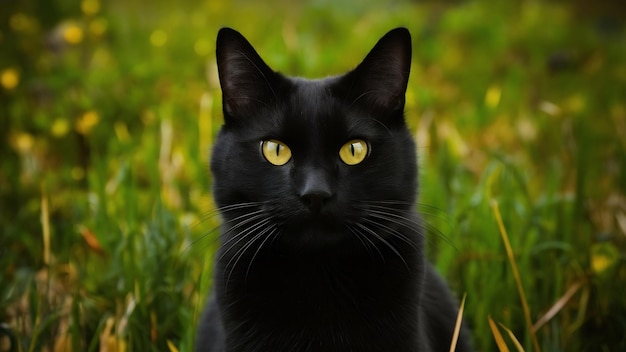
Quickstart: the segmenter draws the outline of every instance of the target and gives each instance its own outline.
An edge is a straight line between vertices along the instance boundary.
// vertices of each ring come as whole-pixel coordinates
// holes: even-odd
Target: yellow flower
[[[70,127],[67,119],[61,118],[57,118],[53,123],[51,127],[51,132],[54,137],[61,137],[66,136],[68,132]]]
[[[99,121],[99,116],[97,112],[93,111],[88,111],[81,116],[76,123],[75,128],[79,133],[85,135],[89,133],[92,129]]]
[[[100,4],[98,0],[85,0],[81,2],[81,9],[85,15],[93,15],[99,12],[100,8]]]
[[[106,19],[100,18],[96,18],[90,23],[89,28],[90,32],[95,36],[99,36],[103,35],[106,31],[108,26],[108,23]]]
[[[7,90],[13,90],[19,83],[20,78],[17,70],[13,68],[7,68],[9,69],[4,69],[0,74],[0,85]]]
[[[64,28],[63,33],[63,37],[66,42],[70,44],[78,44],[78,43],[82,42],[84,36],[82,28],[75,24],[69,24]]]
[[[25,132],[21,132],[16,135],[14,135],[12,139],[13,139],[12,143],[15,150],[16,150],[20,153],[26,153],[30,152],[33,148],[35,143],[33,136]]]
[[[157,30],[153,31],[150,37],[150,42],[153,46],[158,47],[160,47],[166,44],[168,38],[166,33],[162,30]]]
[[[490,108],[495,108],[499,105],[501,97],[501,92],[502,94],[501,88],[495,85],[491,85],[488,89],[485,96],[485,104]]]

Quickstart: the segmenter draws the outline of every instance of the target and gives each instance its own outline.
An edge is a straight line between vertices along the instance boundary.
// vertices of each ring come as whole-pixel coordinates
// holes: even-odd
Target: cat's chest
[[[293,260],[283,261],[271,258],[259,258],[246,277],[236,279],[221,288],[224,299],[234,298],[233,304],[224,304],[227,314],[244,322],[249,322],[281,331],[304,329],[308,331],[315,331],[317,336],[332,335],[332,331],[341,331],[341,327],[352,327],[360,331],[373,333],[385,326],[384,322],[389,321],[391,325],[397,325],[397,320],[405,320],[408,325],[416,315],[416,307],[419,277],[418,265],[411,269],[407,268],[405,264],[392,260],[388,262],[362,258],[353,262],[301,258],[306,261]]]
[[[253,351],[343,352],[352,351],[366,352],[393,351],[401,352],[415,351],[418,339],[417,306],[408,301],[403,307],[386,307],[383,301],[373,302],[363,305],[363,300],[346,300],[340,292],[333,303],[329,296],[315,298],[311,295],[306,297],[280,297],[284,301],[280,305],[274,300],[263,302],[257,301],[255,307],[250,306],[246,315],[238,315],[239,319],[229,319],[226,327],[229,345],[238,347],[231,351]]]

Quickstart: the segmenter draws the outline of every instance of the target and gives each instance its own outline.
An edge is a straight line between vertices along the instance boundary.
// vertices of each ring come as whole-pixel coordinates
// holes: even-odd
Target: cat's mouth
[[[284,218],[280,221],[281,237],[286,237],[310,245],[314,244],[321,245],[329,245],[345,237],[345,217],[326,211],[303,211],[288,218]]]
[[[289,220],[285,222],[285,227],[301,230],[311,229],[313,231],[323,232],[326,231],[335,231],[342,228],[344,223],[343,219],[333,215],[318,213],[310,213]]]
[[[327,248],[352,236],[347,224],[358,222],[362,216],[356,208],[345,208],[334,200],[322,205],[319,209],[312,208],[300,202],[296,199],[288,200],[284,199],[279,201],[268,202],[263,205],[263,212],[277,228],[280,240],[297,247],[320,248]]]

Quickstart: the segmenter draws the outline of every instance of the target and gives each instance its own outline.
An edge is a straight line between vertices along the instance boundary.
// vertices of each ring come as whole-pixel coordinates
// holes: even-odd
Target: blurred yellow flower
[[[168,38],[166,33],[162,30],[158,29],[154,31],[153,31],[150,37],[150,42],[153,46],[158,47],[160,47],[166,44]]]
[[[591,264],[592,268],[595,273],[601,273],[603,272],[612,265],[612,261],[611,258],[610,258],[605,255],[594,255],[596,256],[592,256]]]
[[[53,123],[51,127],[51,132],[54,137],[61,137],[66,136],[69,130],[69,123],[67,119],[61,118],[57,118]]]
[[[97,112],[93,111],[88,111],[83,114],[77,121],[75,127],[76,131],[84,135],[88,134],[92,129],[99,121],[99,116]]]
[[[32,135],[24,132],[19,132],[13,139],[13,146],[18,152],[22,153],[26,153],[31,151],[34,145],[35,141]]]
[[[493,85],[493,86],[489,87],[486,93],[485,98],[485,104],[490,108],[494,108],[498,106],[501,98],[501,88],[497,86]]]
[[[7,90],[11,90],[15,88],[19,83],[20,78],[17,70],[13,68],[7,68],[2,71],[0,75],[0,85]]]
[[[93,15],[99,12],[100,8],[100,4],[98,0],[83,0],[81,3],[81,9],[85,15]]]
[[[597,243],[592,245],[591,250],[591,267],[594,273],[598,275],[602,275],[608,272],[609,269],[614,267],[620,260],[620,254],[618,249],[612,244],[607,242]]]
[[[82,42],[84,36],[82,28],[75,24],[69,24],[64,28],[63,33],[63,37],[66,42],[70,44],[78,44],[78,43]]]
[[[106,19],[102,18],[95,18],[89,25],[89,29],[92,34],[96,36],[100,36],[104,34],[106,31],[108,27],[108,23]]]

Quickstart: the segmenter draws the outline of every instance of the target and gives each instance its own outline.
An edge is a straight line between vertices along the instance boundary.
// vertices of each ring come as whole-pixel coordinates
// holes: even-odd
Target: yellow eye
[[[355,165],[360,163],[367,157],[368,153],[368,144],[364,141],[359,139],[355,139],[348,142],[342,146],[339,152],[339,155],[342,161],[348,165]]]
[[[266,160],[270,163],[274,165],[279,166],[286,164],[290,160],[292,155],[289,147],[283,143],[277,140],[266,140],[262,142],[262,153]]]

